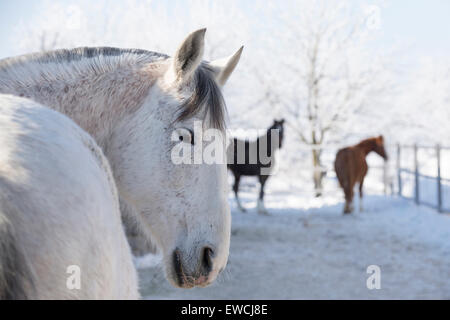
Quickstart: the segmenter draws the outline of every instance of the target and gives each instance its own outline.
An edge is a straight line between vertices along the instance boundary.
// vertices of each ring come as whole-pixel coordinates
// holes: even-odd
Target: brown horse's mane
[[[364,140],[363,140],[354,146],[355,147],[357,147],[361,149],[367,154],[370,152],[374,150],[377,144],[377,139],[380,139],[380,137],[372,137]]]

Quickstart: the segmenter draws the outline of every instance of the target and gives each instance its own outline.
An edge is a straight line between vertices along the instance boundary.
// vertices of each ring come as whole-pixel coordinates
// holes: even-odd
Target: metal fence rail
[[[441,174],[441,150],[450,150],[450,147],[443,147],[439,145],[433,146],[403,145],[397,144],[397,162],[396,166],[397,176],[397,192],[399,196],[409,199],[414,200],[416,204],[422,204],[434,208],[443,213],[450,213],[450,208],[444,207],[443,203],[444,197],[443,186],[443,182],[450,182],[450,179],[443,178]],[[420,149],[435,150],[436,166],[437,167],[436,176],[425,175],[420,172],[418,157],[418,152]],[[420,189],[421,179],[431,180],[435,181],[436,193],[436,204],[430,202],[426,200],[422,200],[420,196]],[[413,149],[414,155],[414,171],[401,166],[402,149]],[[414,177],[414,191],[413,198],[403,194],[403,182],[402,173]]]

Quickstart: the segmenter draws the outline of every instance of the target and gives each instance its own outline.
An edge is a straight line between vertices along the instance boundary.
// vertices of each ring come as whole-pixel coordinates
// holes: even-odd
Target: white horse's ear
[[[200,64],[202,60],[203,56],[204,48],[204,40],[205,36],[206,28],[205,28],[192,32],[194,33],[189,34],[177,50],[174,56],[173,61],[173,71],[174,71],[176,80],[181,81],[188,78],[193,74]]]
[[[216,79],[217,83],[221,86],[225,85],[229,77],[234,70],[239,61],[244,47],[242,46],[236,53],[229,57],[228,57],[210,62],[210,64],[214,69],[216,73]]]

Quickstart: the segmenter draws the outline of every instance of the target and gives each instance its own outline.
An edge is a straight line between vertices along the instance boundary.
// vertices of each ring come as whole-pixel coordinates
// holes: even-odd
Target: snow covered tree
[[[167,1],[145,0],[135,0],[111,1],[103,0],[95,1],[81,0],[74,4],[59,2],[45,2],[37,11],[34,19],[21,23],[17,29],[17,38],[21,39],[18,45],[20,53],[24,53],[82,46],[112,46],[126,48],[138,48],[170,54],[176,51],[176,46],[188,33],[200,28],[208,28],[206,39],[205,59],[212,60],[228,56],[233,53],[242,45],[246,45],[242,61],[225,90],[235,92],[240,88],[245,88],[248,81],[246,68],[249,64],[249,56],[251,39],[250,28],[251,21],[245,14],[238,1],[217,2],[208,0]],[[231,97],[229,104],[233,104],[233,94],[226,94]]]
[[[369,42],[379,23],[379,8],[374,6],[357,8],[349,1],[327,1],[319,0],[307,1],[299,0],[286,3],[277,11],[278,19],[275,24],[279,41],[277,53],[280,58],[275,69],[279,74],[278,79],[281,84],[275,92],[267,92],[267,96],[281,105],[288,115],[288,122],[302,144],[308,147],[311,153],[314,185],[317,197],[321,194],[323,178],[325,171],[321,161],[322,152],[327,144],[340,142],[351,129],[355,118],[369,106],[368,98],[371,93],[382,90],[383,84],[380,77],[385,69],[370,48]],[[271,5],[268,10],[273,14],[275,5]],[[272,74],[268,74],[272,81],[277,78]]]
[[[405,85],[396,100],[396,107],[392,112],[392,118],[397,120],[386,124],[386,126],[390,126],[399,133],[399,141],[403,143],[412,144],[411,140],[418,143],[430,145],[438,143],[446,146],[450,146],[450,59],[433,57],[424,59],[409,72]]]
[[[316,0],[267,1],[218,1],[199,0],[175,1],[137,0],[109,1],[103,0],[95,1],[81,0],[74,5],[60,2],[48,2],[36,13],[35,18],[20,26],[16,38],[22,40],[19,44],[21,52],[28,52],[80,46],[104,46],[133,47],[168,53],[175,52],[175,45],[181,41],[187,33],[198,28],[207,27],[205,59],[214,59],[229,55],[243,44],[245,48],[239,65],[231,80],[224,89],[232,128],[249,128],[262,129],[276,118],[285,118],[289,126],[286,142],[283,148],[285,167],[304,167],[304,155],[307,150],[314,173],[313,179],[316,191],[320,194],[324,169],[323,151],[331,145],[341,144],[350,137],[361,136],[371,131],[367,128],[379,128],[383,123],[375,123],[374,112],[389,111],[386,87],[392,85],[392,81],[386,75],[385,61],[377,56],[370,41],[376,36],[379,23],[380,7],[372,6],[356,7],[354,1]],[[301,164],[296,161],[301,153]]]

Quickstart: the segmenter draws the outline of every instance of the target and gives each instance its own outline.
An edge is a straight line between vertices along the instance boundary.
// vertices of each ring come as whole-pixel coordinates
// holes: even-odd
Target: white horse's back
[[[0,95],[0,248],[4,250],[0,255],[0,298],[76,299],[113,298],[137,298],[137,277],[128,243],[124,233],[119,210],[117,192],[108,163],[93,139],[72,121],[63,115],[22,98]],[[68,270],[78,270],[78,266],[80,271],[81,289],[67,287],[68,278],[79,274],[69,274]],[[15,278],[11,278],[9,271],[15,271]],[[11,270],[15,265],[22,267],[18,270]]]

